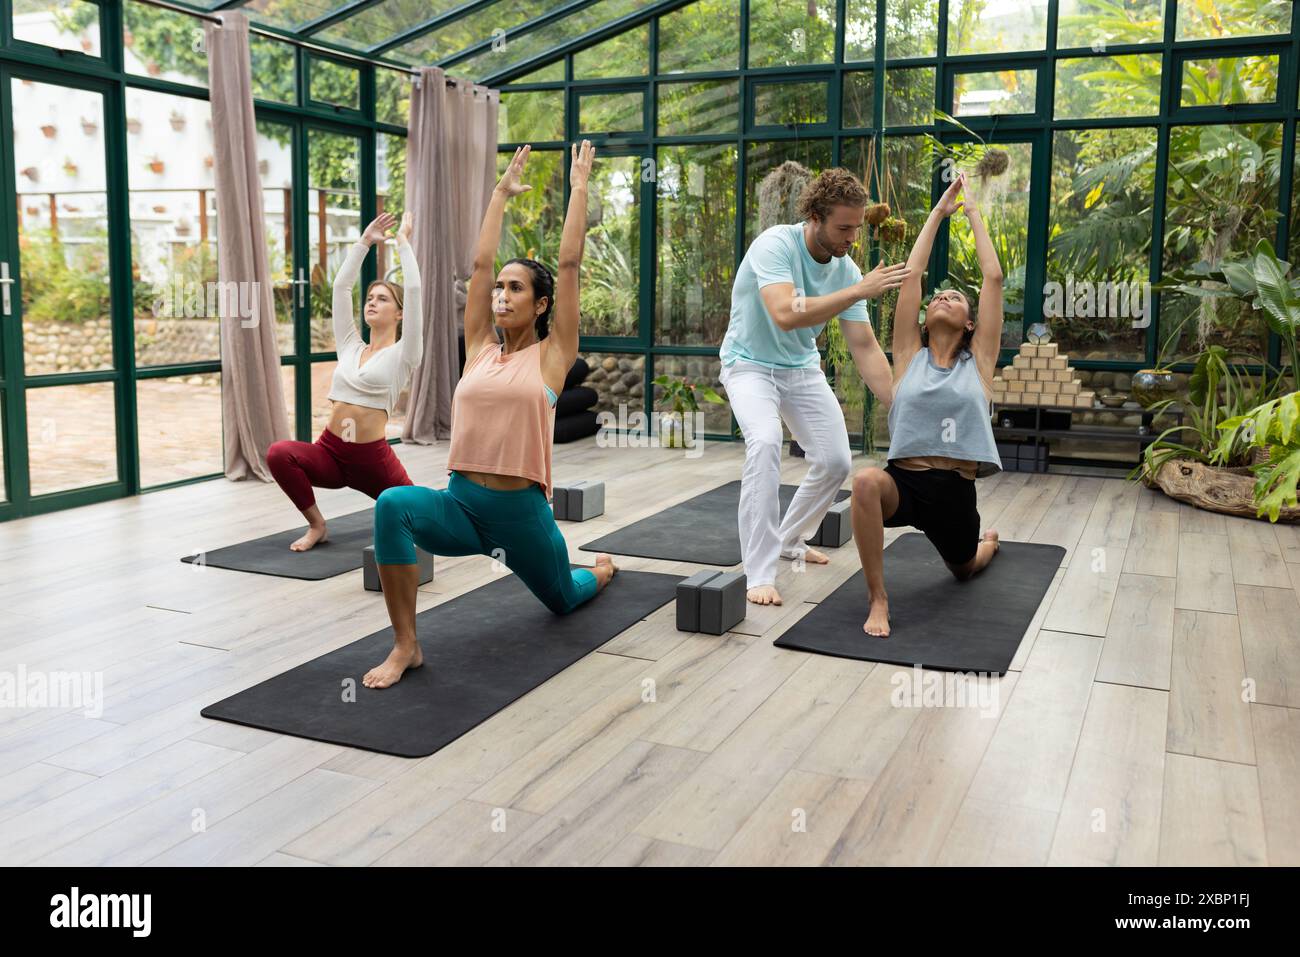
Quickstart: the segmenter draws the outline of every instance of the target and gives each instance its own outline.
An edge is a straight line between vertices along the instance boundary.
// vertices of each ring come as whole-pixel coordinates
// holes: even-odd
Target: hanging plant
[[[163,174],[165,166],[164,161],[156,156],[151,157],[147,164],[148,168],[155,174]]]
[[[54,138],[58,128],[52,124],[45,124],[41,126],[42,132],[46,138]]]
[[[70,159],[72,158],[66,158],[62,168],[66,174],[73,177],[78,175],[79,166]]]
[[[186,124],[186,117],[177,111],[173,110],[170,116],[170,123],[173,130],[180,131],[184,129]]]
[[[127,118],[127,129],[130,134],[140,134],[142,127],[141,121],[137,118]]]
[[[97,133],[98,126],[97,122],[92,119],[83,118],[81,120],[81,125],[84,133],[88,136],[93,136]]]

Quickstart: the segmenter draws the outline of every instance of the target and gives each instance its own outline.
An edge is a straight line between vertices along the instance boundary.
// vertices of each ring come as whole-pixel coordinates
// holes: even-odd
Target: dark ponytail
[[[546,338],[549,331],[549,320],[554,304],[555,281],[553,276],[548,268],[536,260],[524,258],[514,258],[503,264],[503,266],[515,263],[522,265],[529,271],[532,281],[533,292],[535,300],[543,297],[547,299],[546,310],[535,320],[535,329],[539,340]]]

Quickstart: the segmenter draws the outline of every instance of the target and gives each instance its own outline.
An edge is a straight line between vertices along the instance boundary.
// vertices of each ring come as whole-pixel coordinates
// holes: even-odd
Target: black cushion
[[[564,416],[557,416],[555,421],[554,438],[554,443],[563,443],[570,442],[596,434],[598,430],[597,415],[596,411],[584,411]]]
[[[578,357],[569,371],[564,382],[563,391],[566,392],[582,384],[590,373],[590,368],[585,360],[580,357]]]
[[[568,388],[557,398],[556,413],[557,418],[581,412],[596,404],[599,398],[596,390],[586,387]]]

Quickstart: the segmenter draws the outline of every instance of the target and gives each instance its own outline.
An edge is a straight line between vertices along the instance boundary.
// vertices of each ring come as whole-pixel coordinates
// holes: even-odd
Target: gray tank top
[[[964,348],[952,368],[943,368],[934,362],[929,347],[922,347],[913,358],[898,385],[888,418],[891,440],[887,461],[916,456],[942,456],[978,462],[976,477],[991,475],[1002,469],[991,425],[991,414],[973,354]]]

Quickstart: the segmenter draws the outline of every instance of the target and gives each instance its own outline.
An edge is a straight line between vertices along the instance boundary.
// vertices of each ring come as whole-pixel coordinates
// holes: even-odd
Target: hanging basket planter
[[[92,49],[94,44],[91,38],[84,36],[80,38],[80,45],[83,51],[89,53]]]
[[[166,205],[154,205],[152,208],[153,213],[162,214],[166,212],[167,208]]]
[[[150,61],[146,67],[148,74],[155,77],[160,76],[162,70],[160,65],[156,62]]]
[[[126,123],[128,132],[132,134],[140,134],[142,127],[141,121],[137,118],[128,118]]]
[[[78,175],[79,169],[78,165],[70,159],[66,159],[62,167],[65,173],[69,176],[74,177]]]
[[[28,216],[35,216],[39,215],[40,211],[40,207],[34,206],[28,206],[24,208]]]
[[[165,162],[155,156],[147,164],[148,167],[153,173],[161,175],[164,171],[165,167]]]
[[[81,120],[81,125],[84,133],[88,136],[93,136],[97,133],[98,126],[97,122],[83,117]]]
[[[39,170],[35,167],[27,167],[20,171],[20,175],[24,176],[34,183],[39,181]]]
[[[186,125],[186,117],[175,111],[173,111],[170,116],[170,124],[174,131],[182,131]]]
[[[177,222],[175,228],[176,234],[180,236],[187,236],[190,234],[192,227],[188,220],[182,219]]]
[[[205,168],[210,169],[214,168],[214,159],[212,155],[209,155],[204,157],[204,164]]]
[[[46,124],[41,126],[41,130],[46,138],[54,138],[57,132],[57,127],[52,124]]]

